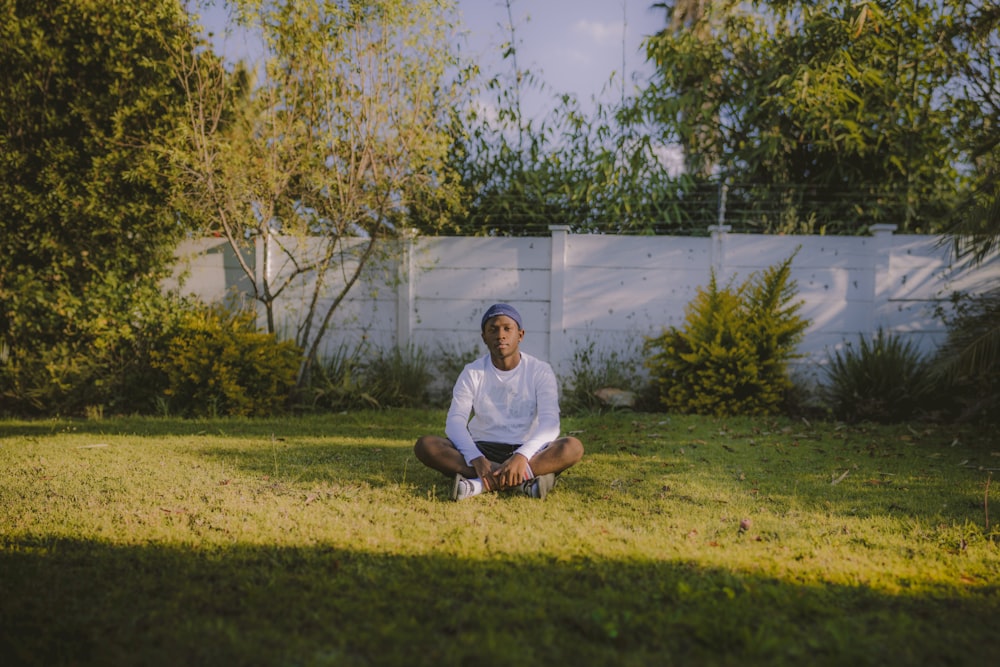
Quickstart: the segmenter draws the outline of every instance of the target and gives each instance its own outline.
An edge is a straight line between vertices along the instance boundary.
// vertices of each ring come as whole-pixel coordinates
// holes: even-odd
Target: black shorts
[[[496,463],[503,463],[513,455],[521,445],[517,444],[513,444],[479,441],[475,444],[482,454],[489,460]]]

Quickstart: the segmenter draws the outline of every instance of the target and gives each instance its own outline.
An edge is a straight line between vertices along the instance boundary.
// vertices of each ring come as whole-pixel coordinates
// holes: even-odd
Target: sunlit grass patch
[[[544,503],[508,494],[489,494],[458,503],[448,500],[450,481],[416,463],[411,450],[416,435],[442,429],[443,412],[387,411],[282,420],[142,420],[3,422],[0,427],[0,656],[6,664],[521,664],[525,654],[560,664],[986,664],[1000,648],[987,620],[1000,610],[998,530],[987,518],[986,486],[1000,458],[986,435],[939,426],[880,427],[749,419],[722,420],[652,414],[614,414],[564,420],[588,447],[584,461],[567,472]]]

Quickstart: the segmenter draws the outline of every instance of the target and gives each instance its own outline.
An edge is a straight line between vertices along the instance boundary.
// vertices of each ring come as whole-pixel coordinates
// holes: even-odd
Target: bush
[[[192,305],[172,295],[164,295],[154,286],[131,285],[127,288],[109,280],[105,284],[88,286],[89,299],[66,308],[60,315],[66,319],[57,336],[46,339],[28,335],[16,337],[25,344],[6,344],[0,352],[0,411],[21,416],[102,414],[106,411],[121,414],[152,410],[154,398],[162,387],[162,377],[150,364],[151,351],[163,345],[183,314]],[[27,324],[18,323],[19,331],[26,331]]]
[[[90,285],[94,299],[75,308],[59,339],[43,344],[19,346],[4,345],[0,352],[0,411],[21,416],[130,414],[172,411],[184,415],[271,415],[284,411],[294,387],[301,351],[292,343],[278,343],[273,336],[256,333],[252,314],[233,314],[172,295],[163,295],[156,286],[122,286],[112,283],[102,286]]]
[[[257,333],[252,312],[231,313],[219,307],[193,310],[185,315],[165,346],[152,353],[152,366],[163,374],[163,393],[171,412],[188,416],[269,416],[285,412],[289,406],[302,351],[298,346],[288,341],[279,341],[271,334]]]
[[[829,355],[824,370],[828,381],[823,391],[836,418],[851,422],[866,420],[889,423],[909,419],[926,406],[935,389],[926,361],[911,341],[904,341],[897,336],[885,332],[880,328],[870,340],[860,335],[857,347],[849,345]]]
[[[627,355],[614,350],[607,352],[598,349],[592,340],[575,350],[569,376],[563,380],[561,391],[561,409],[566,414],[582,414],[606,410],[610,408],[596,393],[603,389],[617,389],[633,392],[635,399],[635,408],[639,409],[655,407],[655,397],[650,398],[650,384],[640,371],[641,360],[630,359]]]
[[[331,356],[313,365],[304,394],[305,407],[309,409],[343,410],[378,407],[378,401],[365,390],[362,371],[361,348],[350,349],[344,345]]]
[[[316,365],[311,375],[306,394],[307,404],[313,409],[347,410],[361,408],[400,407],[423,407],[429,403],[429,387],[433,378],[426,355],[416,347],[394,348],[386,352],[378,352],[366,360],[364,347],[349,348],[345,346],[340,348],[333,356]]]
[[[779,411],[785,396],[792,386],[787,367],[808,323],[797,314],[802,303],[792,303],[797,285],[789,279],[793,255],[782,263],[750,277],[736,289],[731,283],[720,289],[713,271],[708,287],[701,289],[687,309],[683,330],[672,327],[659,336],[647,340],[646,350],[653,353],[646,361],[658,388],[660,401],[667,409],[685,413],[718,415],[753,414],[772,414]]]
[[[413,346],[403,348],[395,347],[387,352],[380,352],[367,365],[364,372],[364,381],[368,394],[372,396],[379,405],[386,407],[426,407],[429,401],[429,386],[433,376],[429,369],[429,360],[421,349]]]
[[[946,319],[948,334],[946,342],[938,351],[931,364],[932,374],[941,382],[945,383],[959,419],[967,420],[1000,421],[1000,288],[975,297],[953,296],[954,311],[952,316]]]
[[[434,370],[435,374],[431,382],[431,404],[443,407],[448,407],[451,401],[454,384],[465,366],[483,355],[481,348],[473,347],[462,350],[439,345],[434,357]]]

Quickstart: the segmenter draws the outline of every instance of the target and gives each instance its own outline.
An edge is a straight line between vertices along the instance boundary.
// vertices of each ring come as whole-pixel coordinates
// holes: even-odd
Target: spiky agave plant
[[[912,342],[879,328],[872,337],[859,335],[857,345],[850,344],[828,353],[824,371],[828,381],[823,392],[829,402],[835,417],[849,421],[897,422],[910,418],[926,407],[929,397],[934,394],[935,384],[926,358]]]

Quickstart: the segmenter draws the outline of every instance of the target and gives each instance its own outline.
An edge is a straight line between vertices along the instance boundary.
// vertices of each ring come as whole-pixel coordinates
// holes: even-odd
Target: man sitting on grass
[[[549,364],[519,350],[525,333],[519,313],[509,304],[497,303],[484,313],[481,323],[481,336],[490,353],[466,365],[456,382],[445,428],[446,438],[431,435],[419,437],[414,446],[416,457],[427,466],[454,478],[452,499],[461,500],[489,490],[517,489],[528,496],[544,499],[555,484],[556,476],[579,461],[583,454],[583,444],[575,436],[559,437],[560,423],[556,377]]]

